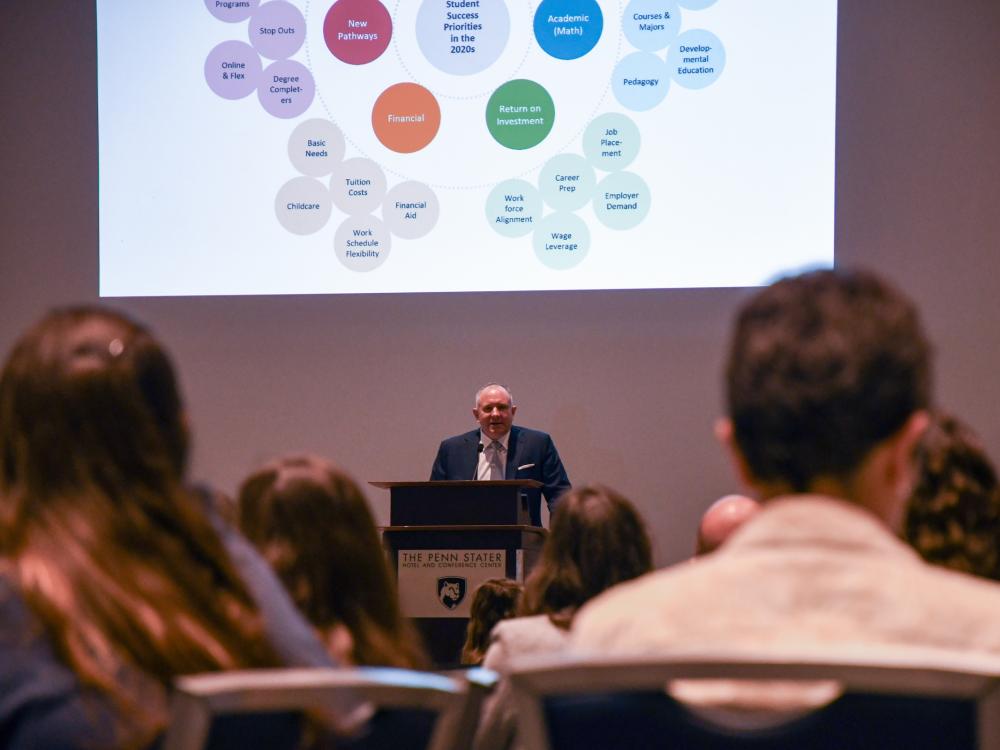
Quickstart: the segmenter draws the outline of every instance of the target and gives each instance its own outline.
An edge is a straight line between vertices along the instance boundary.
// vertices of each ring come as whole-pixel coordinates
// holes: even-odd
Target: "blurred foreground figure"
[[[579,608],[600,593],[652,570],[652,547],[644,521],[635,506],[626,498],[612,489],[598,485],[579,487],[563,496],[552,518],[551,530],[543,545],[541,559],[526,581],[518,617],[497,623],[483,663],[484,667],[502,672],[506,670],[511,660],[531,654],[551,654],[566,648],[569,641],[569,629]],[[483,715],[475,743],[476,750],[504,750],[516,745],[515,710],[508,682],[502,681],[484,705]]]
[[[699,526],[696,553],[698,555],[708,554],[716,550],[741,526],[760,510],[760,504],[754,499],[741,495],[726,495],[713,503],[703,515]]]
[[[995,584],[928,565],[898,537],[915,477],[913,451],[927,426],[930,397],[930,349],[912,302],[870,273],[833,270],[786,278],[754,294],[737,314],[726,369],[728,416],[716,426],[743,483],[765,506],[715,553],[619,586],[585,606],[574,621],[573,646],[618,654],[666,653],[676,648],[745,650],[754,656],[788,658],[809,654],[833,657],[872,648],[883,654],[920,647],[1000,655],[1000,589]],[[773,696],[757,696],[765,705]]]
[[[330,653],[338,659],[351,664],[420,668],[427,663],[412,626],[401,616],[395,584],[371,512],[362,491],[352,479],[324,459],[308,456],[282,458],[245,479],[238,494],[238,515],[240,528],[272,566],[302,612],[318,630]]]
[[[917,447],[918,479],[910,500],[905,523],[905,537],[926,561],[952,569],[1000,581],[1000,490],[995,469],[976,435],[956,418],[937,414]]]
[[[50,313],[16,344],[0,377],[0,688],[0,746],[7,748],[143,747],[152,742],[166,722],[166,693],[176,675],[241,668],[332,663],[263,561],[245,541],[216,518],[209,495],[184,486],[188,436],[175,375],[165,352],[147,330],[118,314],[95,308],[78,308]]]

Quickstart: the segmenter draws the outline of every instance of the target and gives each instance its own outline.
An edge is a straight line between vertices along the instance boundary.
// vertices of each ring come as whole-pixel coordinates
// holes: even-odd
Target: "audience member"
[[[238,493],[238,515],[240,528],[274,569],[300,609],[317,629],[332,654],[342,661],[358,665],[377,665],[415,668],[425,666],[427,662],[413,627],[400,614],[396,589],[372,514],[361,490],[353,480],[324,459],[307,456],[282,458],[245,479]]]
[[[908,507],[905,525],[905,537],[926,561],[955,570],[1000,581],[1000,490],[995,469],[976,435],[958,419],[947,415],[936,415],[917,447],[918,479]]]
[[[699,526],[696,551],[697,555],[709,554],[720,547],[735,531],[760,510],[760,504],[755,500],[743,495],[726,495],[714,502],[704,513]]]
[[[566,648],[570,626],[578,609],[587,601],[615,585],[652,571],[651,543],[643,520],[631,502],[611,488],[593,485],[572,490],[563,496],[552,517],[550,532],[543,546],[541,559],[526,581],[520,607],[521,616],[497,624],[483,663],[484,667],[502,672],[512,658],[535,653],[549,653]],[[478,750],[511,747],[515,739],[515,720],[508,683],[502,682],[487,702],[475,745]]]
[[[493,629],[500,621],[514,617],[523,589],[520,583],[506,578],[487,579],[476,589],[470,608],[470,618],[461,656],[461,664],[476,666],[482,664]]]
[[[726,368],[728,418],[717,427],[745,484],[766,503],[718,552],[619,586],[584,607],[574,622],[573,646],[618,654],[664,653],[676,648],[742,648],[756,655],[834,654],[858,649],[929,648],[1000,654],[1000,590],[991,583],[928,565],[897,537],[914,479],[913,451],[927,425],[930,396],[930,349],[912,303],[869,272],[815,271],[779,281],[753,295],[738,314]]]
[[[243,539],[216,517],[208,495],[184,486],[189,437],[175,376],[166,353],[148,331],[123,316],[96,308],[78,308],[52,312],[17,341],[0,377],[0,679],[0,745],[6,748],[143,747],[165,726],[167,692],[176,675],[242,668],[332,663],[265,563]]]

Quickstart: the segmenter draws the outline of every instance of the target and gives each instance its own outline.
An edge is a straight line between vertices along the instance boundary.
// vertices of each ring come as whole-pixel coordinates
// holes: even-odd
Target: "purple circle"
[[[262,106],[269,113],[277,117],[285,119],[296,117],[305,112],[312,103],[315,93],[315,83],[310,71],[302,64],[293,60],[281,60],[271,64],[263,71],[258,89],[258,96]]]
[[[288,58],[300,49],[305,39],[306,22],[300,10],[284,0],[275,0],[261,6],[253,15],[248,26],[249,39],[254,48],[264,57],[276,60]]]
[[[250,17],[254,10],[259,4],[260,0],[205,0],[205,4],[210,13],[220,20],[231,23],[243,21]]]
[[[223,98],[232,100],[244,98],[257,88],[260,81],[262,66],[259,56],[249,44],[234,39],[218,44],[208,55],[205,62],[204,71],[206,81],[213,92]]]

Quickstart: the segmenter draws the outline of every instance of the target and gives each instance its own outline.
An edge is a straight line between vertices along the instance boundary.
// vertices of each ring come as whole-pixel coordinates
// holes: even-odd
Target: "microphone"
[[[485,446],[481,440],[478,445],[477,453],[476,466],[474,467],[474,471],[472,479],[477,481],[478,477],[478,472],[479,456],[484,452]]]

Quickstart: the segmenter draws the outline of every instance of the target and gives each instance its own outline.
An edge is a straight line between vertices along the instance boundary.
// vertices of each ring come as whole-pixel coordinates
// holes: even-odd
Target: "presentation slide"
[[[754,286],[790,269],[833,265],[837,0],[299,0],[97,0],[98,48],[100,287],[101,296],[235,295],[682,288]]]

